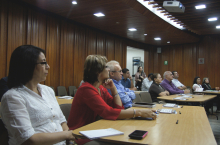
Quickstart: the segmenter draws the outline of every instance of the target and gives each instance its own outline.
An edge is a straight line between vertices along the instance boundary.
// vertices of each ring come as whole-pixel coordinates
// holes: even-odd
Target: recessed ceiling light
[[[209,18],[208,21],[216,21],[217,19],[217,17],[212,17],[214,18]]]
[[[77,3],[77,1],[72,1],[72,4],[76,5]]]
[[[102,13],[95,13],[94,15],[98,17],[106,16]]]
[[[137,29],[133,28],[131,28],[127,30],[131,31],[137,31]]]
[[[197,9],[202,9],[206,8],[206,5],[198,5],[194,7]]]
[[[160,37],[156,37],[156,38],[153,39],[155,40],[161,40],[161,38]]]
[[[219,25],[215,27],[217,28],[215,29],[220,29],[220,25]]]
[[[170,41],[167,41],[167,43],[170,43]]]
[[[148,34],[143,34],[146,36]]]

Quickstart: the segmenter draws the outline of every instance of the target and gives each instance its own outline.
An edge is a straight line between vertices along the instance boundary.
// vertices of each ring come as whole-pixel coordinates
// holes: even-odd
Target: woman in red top
[[[106,63],[107,61],[106,57],[97,55],[89,55],[86,59],[84,66],[84,83],[78,89],[73,101],[70,113],[68,120],[68,125],[71,130],[73,130],[93,122],[99,117],[110,120],[123,119],[130,118],[138,116],[145,117],[151,117],[156,120],[155,110],[148,109],[144,109],[138,110],[132,109],[124,110],[120,97],[115,86],[113,82],[109,77],[109,68],[106,67]],[[112,93],[112,97],[108,92],[106,88],[110,89]]]

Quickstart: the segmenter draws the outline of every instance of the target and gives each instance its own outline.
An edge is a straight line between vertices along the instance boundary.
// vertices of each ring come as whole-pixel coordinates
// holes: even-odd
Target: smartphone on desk
[[[140,130],[136,130],[130,134],[129,135],[130,138],[132,139],[136,139],[140,140],[144,138],[148,133],[147,131]]]

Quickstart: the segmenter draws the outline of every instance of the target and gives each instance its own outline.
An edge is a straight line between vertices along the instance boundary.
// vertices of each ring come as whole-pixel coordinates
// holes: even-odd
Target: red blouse
[[[124,109],[123,104],[122,107],[114,103],[113,97],[109,94],[106,88],[104,88],[101,84],[99,87],[101,95],[101,97],[99,94],[97,89],[89,83],[85,81],[78,89],[73,101],[70,113],[68,120],[68,125],[71,130],[73,130],[93,122],[96,121],[96,118],[98,115],[105,119],[110,120],[116,120],[118,117],[121,111],[121,109]]]

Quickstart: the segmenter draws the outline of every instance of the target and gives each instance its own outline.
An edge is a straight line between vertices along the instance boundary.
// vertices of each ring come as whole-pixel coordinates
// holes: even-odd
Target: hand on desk
[[[190,92],[190,90],[186,89],[184,90],[184,94],[189,94]]]
[[[216,90],[219,90],[219,87],[215,87]]]
[[[136,110],[137,112],[137,116],[139,116],[145,118],[151,118],[155,120],[157,116],[156,114],[156,110],[146,109],[139,109],[141,110]]]

